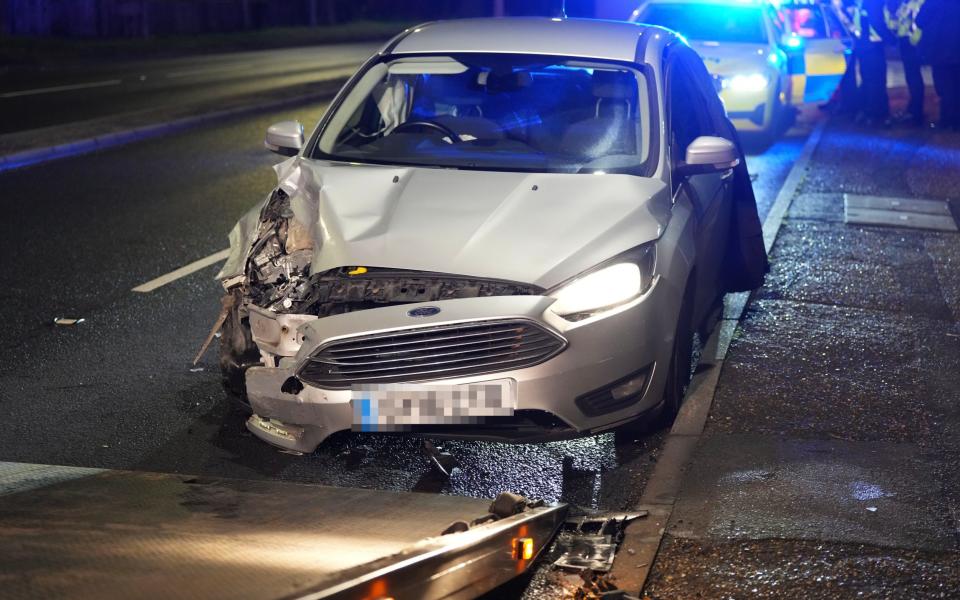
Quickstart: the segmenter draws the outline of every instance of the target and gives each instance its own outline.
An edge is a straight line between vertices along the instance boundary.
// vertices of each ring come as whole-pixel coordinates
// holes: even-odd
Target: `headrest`
[[[592,78],[593,90],[593,95],[598,98],[631,100],[635,99],[636,95],[637,84],[635,78],[631,73],[624,71],[614,71],[596,70],[593,74]]]
[[[446,103],[461,106],[471,106],[483,104],[483,93],[474,84],[474,76],[468,73],[456,75],[434,75],[429,78],[427,85],[430,91],[429,96]]]
[[[529,71],[510,71],[502,73],[494,71],[487,73],[485,83],[487,90],[491,93],[510,92],[529,87],[533,82],[533,77]]]

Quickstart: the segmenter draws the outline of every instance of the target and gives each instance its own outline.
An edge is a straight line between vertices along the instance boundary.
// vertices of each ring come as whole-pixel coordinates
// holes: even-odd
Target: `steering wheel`
[[[453,144],[461,142],[459,135],[448,126],[433,121],[425,120],[414,120],[405,122],[395,127],[392,133],[396,133],[401,132],[406,129],[421,128],[430,129],[441,133],[450,139]]]

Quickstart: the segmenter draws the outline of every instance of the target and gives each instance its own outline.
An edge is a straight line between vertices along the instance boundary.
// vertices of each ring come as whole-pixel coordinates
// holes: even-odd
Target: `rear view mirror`
[[[738,150],[734,143],[724,138],[712,136],[702,136],[695,139],[686,149],[685,163],[679,166],[677,170],[683,176],[706,173],[711,173],[725,171],[738,166],[740,162]]]
[[[267,130],[264,142],[266,148],[271,151],[286,156],[294,156],[299,153],[304,144],[303,126],[297,121],[283,121],[271,125]]]

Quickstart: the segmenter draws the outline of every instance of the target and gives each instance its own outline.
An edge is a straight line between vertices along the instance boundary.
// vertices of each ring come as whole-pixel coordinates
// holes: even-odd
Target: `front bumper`
[[[771,80],[766,89],[755,91],[744,91],[727,88],[723,89],[720,94],[729,117],[736,128],[740,131],[751,131],[768,130],[773,127],[774,107],[779,103],[783,103],[785,98],[781,97],[778,103],[777,92],[779,86],[776,80]]]
[[[535,319],[567,340],[567,349],[547,361],[531,367],[479,376],[443,379],[443,384],[465,384],[508,378],[517,382],[517,412],[554,416],[571,433],[586,433],[606,429],[630,420],[660,403],[666,370],[655,365],[667,365],[673,341],[678,301],[659,277],[644,296],[603,315],[575,323],[568,322],[547,310],[554,299],[540,296],[513,296],[458,299],[429,303],[442,311],[427,318],[412,318],[407,313],[418,304],[398,305],[305,321],[296,332],[304,340],[297,355],[280,358],[276,367],[254,367],[247,371],[247,394],[254,413],[247,426],[255,435],[273,445],[300,452],[312,452],[328,435],[354,427],[350,389],[334,390],[303,385],[294,377],[298,367],[316,348],[334,339],[397,329],[492,319]],[[600,414],[593,409],[588,416],[576,401],[632,374],[645,370],[648,375],[644,388],[634,403]],[[482,425],[467,425],[443,432],[461,437],[512,437],[493,435]]]

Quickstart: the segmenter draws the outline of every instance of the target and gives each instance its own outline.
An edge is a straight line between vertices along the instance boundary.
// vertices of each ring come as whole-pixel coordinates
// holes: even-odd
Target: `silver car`
[[[694,365],[694,338],[705,334],[725,292],[755,286],[766,267],[752,190],[735,134],[703,63],[682,39],[664,29],[621,22],[526,18],[436,22],[406,30],[369,59],[346,85],[306,140],[299,122],[277,123],[266,132],[266,147],[291,157],[275,167],[279,185],[231,232],[231,256],[218,276],[225,287],[220,359],[226,388],[250,404],[249,430],[272,445],[309,453],[335,431],[417,431],[439,436],[532,440],[585,434],[638,423],[679,408]]]

